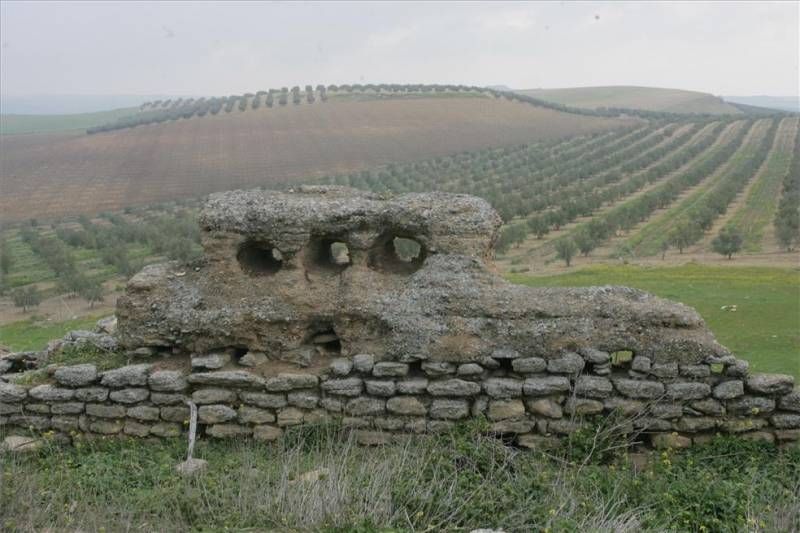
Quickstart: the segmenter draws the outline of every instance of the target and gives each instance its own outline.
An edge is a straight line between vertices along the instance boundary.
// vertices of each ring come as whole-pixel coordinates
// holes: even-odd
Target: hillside
[[[465,96],[430,96],[410,98],[329,99],[326,103],[233,111],[86,135],[81,133],[5,136],[0,137],[1,175],[0,220],[5,221],[107,210],[201,195],[214,191],[243,187],[268,186],[331,174],[357,171],[388,163],[399,163],[492,147],[511,146],[638,125],[642,120],[588,116],[554,110],[500,98]]]
[[[74,130],[83,130],[101,125],[136,112],[137,108],[122,108],[105,111],[88,113],[66,114],[0,114],[0,135],[11,135],[35,133],[60,132]]]
[[[707,93],[674,89],[628,86],[609,86],[605,87],[591,87],[548,89],[527,89],[516,92],[549,101],[575,107],[591,109],[606,107],[611,108],[622,108],[679,113],[740,114],[740,110],[717,97]]]

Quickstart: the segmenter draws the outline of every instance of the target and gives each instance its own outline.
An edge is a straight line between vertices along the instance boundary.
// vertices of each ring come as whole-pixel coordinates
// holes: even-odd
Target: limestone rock
[[[794,379],[792,376],[779,374],[755,374],[748,377],[746,382],[748,390],[758,393],[767,394],[785,394],[791,392],[794,385]]]
[[[43,446],[42,438],[14,435],[10,435],[5,438],[1,447],[2,451],[12,453],[29,453],[39,451]]]
[[[161,392],[180,392],[185,390],[188,386],[185,376],[181,372],[172,370],[161,370],[152,373],[149,377],[148,383],[151,390]]]
[[[148,364],[136,364],[122,367],[104,372],[101,378],[101,385],[109,387],[145,386],[147,384],[148,374],[153,365]]]
[[[696,364],[710,357],[722,358],[729,353],[715,341],[696,311],[633,289],[620,287],[562,288],[534,288],[511,285],[493,271],[489,259],[502,221],[486,201],[470,196],[439,193],[388,196],[335,187],[301,187],[293,192],[239,191],[212,194],[199,218],[205,260],[200,268],[185,270],[174,263],[147,266],[131,279],[117,306],[119,340],[125,348],[179,346],[199,354],[225,347],[242,347],[287,361],[297,361],[312,348],[333,345],[344,354],[376,354],[382,363],[407,363],[413,361],[467,363],[483,361],[485,357],[511,360],[529,356],[550,360],[565,346],[591,347],[607,353],[625,348],[656,363]],[[395,255],[392,244],[395,237],[411,238],[421,247],[417,258],[406,262]],[[330,262],[324,248],[334,242],[347,244],[350,263]],[[336,334],[327,344],[313,344],[314,338]],[[574,374],[574,367],[561,361],[553,366]],[[332,317],[321,331],[318,317]]]
[[[98,375],[96,366],[91,364],[76,365],[57,368],[53,376],[59,384],[69,387],[82,387],[91,384],[96,380]]]

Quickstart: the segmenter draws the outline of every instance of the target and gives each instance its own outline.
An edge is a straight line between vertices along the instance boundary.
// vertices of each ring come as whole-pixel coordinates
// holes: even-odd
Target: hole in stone
[[[283,257],[280,251],[267,243],[256,241],[247,241],[240,246],[237,255],[237,259],[243,271],[249,275],[256,276],[272,275],[278,272],[282,266],[283,262]]]
[[[238,362],[243,356],[247,354],[249,350],[246,348],[238,347],[234,347],[232,350],[234,360]]]
[[[395,273],[412,273],[421,267],[426,257],[426,250],[419,242],[411,237],[387,233],[377,240],[376,246],[370,251],[369,263],[370,267],[377,270]]]
[[[331,326],[324,326],[315,330],[310,336],[308,342],[315,346],[316,350],[322,355],[331,356],[337,356],[342,354],[342,345],[339,337]]]
[[[628,350],[619,350],[621,351],[616,351],[610,354],[611,356],[611,362],[613,366],[624,366],[628,364],[632,361],[634,355],[632,351]]]
[[[319,270],[337,273],[348,267],[351,263],[351,258],[349,248],[346,242],[340,239],[333,237],[320,237],[312,239],[310,243],[305,262],[307,268],[314,270]]]

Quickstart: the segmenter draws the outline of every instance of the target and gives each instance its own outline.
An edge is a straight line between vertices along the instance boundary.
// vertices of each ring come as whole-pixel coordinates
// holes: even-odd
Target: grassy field
[[[185,440],[154,441],[110,439],[76,440],[74,447],[49,442],[38,452],[28,455],[0,454],[0,530],[11,531],[306,531],[333,533],[468,531],[478,527],[509,531],[636,533],[670,531],[796,531],[800,526],[800,447],[778,454],[771,444],[721,438],[680,453],[668,451],[640,458],[636,467],[615,438],[594,442],[594,430],[577,434],[549,453],[517,450],[492,437],[475,435],[482,426],[478,421],[443,435],[411,438],[403,442],[376,448],[357,447],[347,433],[331,425],[291,430],[274,444],[200,439],[194,455],[210,462],[207,472],[195,478],[182,478],[173,467],[185,457]]]
[[[588,108],[613,107],[682,113],[741,114],[740,110],[717,97],[707,93],[675,89],[629,86],[604,86],[598,87],[564,88],[560,89],[531,89],[515,91],[534,97],[571,106]]]
[[[101,316],[85,316],[72,320],[60,322],[51,322],[40,320],[34,316],[29,319],[8,324],[0,325],[0,345],[8,347],[15,351],[30,351],[43,349],[50,340],[61,338],[67,331],[85,329],[91,330]]]
[[[137,112],[139,108],[131,107],[90,113],[45,115],[11,114],[0,114],[0,135],[11,135],[37,133],[60,132],[75,130],[81,130],[100,125]]]
[[[679,301],[697,309],[721,343],[733,351],[736,355],[749,361],[753,371],[791,374],[800,380],[800,274],[799,270],[747,267],[715,267],[690,264],[678,267],[646,268],[631,266],[594,266],[563,275],[540,277],[514,274],[507,277],[513,282],[533,286],[560,286],[625,285],[645,290],[665,298]],[[736,312],[722,309],[731,305],[736,305]]]

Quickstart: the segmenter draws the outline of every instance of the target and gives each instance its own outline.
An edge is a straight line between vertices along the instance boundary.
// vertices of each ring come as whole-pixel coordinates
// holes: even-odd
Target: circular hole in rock
[[[370,265],[373,269],[386,272],[406,274],[412,273],[421,267],[426,257],[426,250],[419,242],[411,237],[391,234],[385,234],[378,242],[376,247],[370,253]]]
[[[337,273],[343,270],[351,264],[351,258],[349,248],[346,242],[340,239],[328,237],[318,237],[311,240],[305,262],[306,267],[312,270],[325,271]]]
[[[283,257],[280,251],[267,243],[256,241],[248,241],[241,245],[237,254],[237,259],[243,271],[249,275],[254,276],[258,276],[271,275],[277,273],[281,268],[283,264]]]

